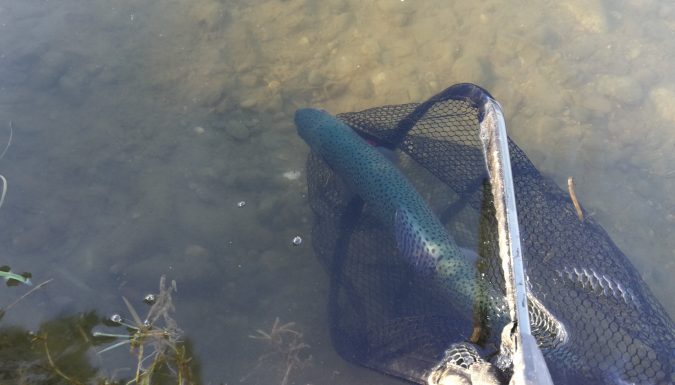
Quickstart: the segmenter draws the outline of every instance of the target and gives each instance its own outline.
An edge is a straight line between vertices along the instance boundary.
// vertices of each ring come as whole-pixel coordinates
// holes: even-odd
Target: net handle
[[[505,120],[499,103],[486,92],[481,97],[482,104],[478,104],[480,124],[480,135],[493,195],[498,229],[499,252],[504,276],[507,300],[511,320],[516,321],[514,352],[514,374],[510,384],[521,385],[553,385],[552,381],[542,354],[538,347],[535,339],[531,333],[528,309],[526,278],[524,269],[516,204]]]

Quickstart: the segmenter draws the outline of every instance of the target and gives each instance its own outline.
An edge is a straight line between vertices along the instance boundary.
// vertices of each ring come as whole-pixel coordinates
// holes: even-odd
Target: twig
[[[2,175],[0,175],[0,180],[2,183],[2,191],[0,194],[0,207],[2,207],[5,197],[7,190],[7,182],[6,178]],[[3,158],[11,143],[13,135],[13,125],[12,121],[9,121],[9,125],[10,133],[8,141],[5,147],[1,153],[0,154],[0,159],[2,159]]]
[[[291,363],[287,364],[286,370],[284,376],[282,380],[281,385],[287,385],[291,371],[294,367]]]
[[[128,309],[132,317],[134,322],[137,326],[138,329],[142,328],[144,324],[141,320],[139,316],[129,301],[123,296],[122,297],[122,298]]]
[[[29,295],[38,290],[53,280],[53,278],[45,281],[36,286],[21,296],[5,308],[4,311],[6,312],[8,311],[19,302]]]
[[[3,205],[5,197],[7,190],[7,182],[6,178],[2,175],[0,175],[0,180],[2,183],[2,191],[0,194],[0,208]]]
[[[136,384],[140,384],[140,381],[141,373],[143,373],[142,366],[143,354],[144,348],[144,344],[143,346],[142,342],[138,348],[137,357],[137,365],[135,379]]]
[[[578,202],[576,195],[574,191],[574,186],[573,177],[569,176],[571,177],[568,177],[568,188],[571,199],[576,211],[576,213],[580,221],[584,221],[584,216],[580,205]]]
[[[9,127],[10,133],[8,141],[4,149],[0,154],[0,159],[2,159],[7,151],[11,144],[12,139],[13,135],[13,125],[12,121],[9,121]]]

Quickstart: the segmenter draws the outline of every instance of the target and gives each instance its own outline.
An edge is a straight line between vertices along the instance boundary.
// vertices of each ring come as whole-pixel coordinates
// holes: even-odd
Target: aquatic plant
[[[0,193],[0,208],[3,205],[7,189],[7,182],[6,178],[2,175],[0,175],[0,181],[2,184],[2,190]]]
[[[182,333],[169,313],[174,311],[171,295],[175,290],[175,282],[168,286],[162,277],[159,294],[147,296],[145,300],[152,300],[152,305],[145,319],[141,319],[129,301],[124,300],[131,316],[131,321],[123,320],[121,316],[102,318],[94,312],[82,313],[57,318],[43,322],[36,331],[29,331],[19,326],[0,327],[0,383],[33,384],[69,384],[73,385],[92,384],[167,384],[190,385],[199,383],[198,375],[193,375],[198,363],[190,358],[190,345],[180,340]],[[110,345],[99,351],[102,365],[109,366],[102,354],[120,346],[130,346],[136,368],[132,378],[122,379],[112,377],[92,365],[89,352],[100,345]],[[51,279],[34,287],[0,312],[0,320],[4,313],[21,300],[51,281]],[[104,326],[125,327],[128,334],[113,334],[93,330]],[[115,367],[113,374],[123,369]]]
[[[151,294],[145,297],[144,301],[152,305],[145,318],[141,319],[134,307],[126,298],[122,297],[130,315],[131,319],[126,319],[116,313],[109,319],[111,326],[124,326],[129,334],[120,334],[95,331],[91,334],[102,341],[109,339],[122,340],[112,344],[97,352],[100,355],[121,346],[129,345],[132,353],[136,359],[136,368],[134,378],[128,383],[147,384],[153,383],[160,377],[175,377],[179,385],[194,383],[190,362],[191,360],[181,340],[183,333],[170,313],[176,312],[172,301],[172,292],[176,292],[176,284],[174,280],[167,287],[165,275],[160,278],[159,291],[157,295]]]
[[[0,381],[4,384],[84,384],[95,383],[97,371],[91,364],[87,353],[91,346],[91,339],[88,335],[92,327],[100,322],[100,318],[93,312],[55,318],[42,323],[36,331],[29,331],[19,326],[4,326],[0,328]],[[36,290],[44,284],[39,284],[31,292]]]
[[[17,285],[21,283],[30,284],[30,273],[26,273],[18,274],[12,273],[9,266],[0,266],[0,278],[4,278],[8,286],[13,286]],[[0,174],[1,191],[0,192],[0,208],[3,205],[7,190],[7,181],[5,177]],[[13,134],[13,126],[10,120],[9,125],[10,134],[8,141],[5,147],[1,153],[0,151],[0,159],[3,158],[11,143],[12,138]]]
[[[22,300],[27,297],[27,296],[40,289],[47,284],[53,280],[51,279],[48,280],[43,282],[30,289],[30,290],[22,295],[17,299],[4,308],[0,308],[0,320],[3,320],[2,319],[6,313],[8,311],[15,306]]]
[[[0,174],[0,181],[2,184],[2,189],[0,192],[0,208],[3,204],[7,190],[7,181],[4,176]],[[10,120],[8,124],[9,128],[9,137],[6,146],[0,154],[0,159],[2,159],[7,151],[11,143],[13,135],[13,124]]]
[[[290,322],[282,324],[277,316],[270,331],[266,332],[258,328],[255,335],[249,335],[250,338],[265,342],[268,346],[269,352],[264,354],[258,358],[258,362],[252,371],[239,381],[243,382],[266,364],[281,366],[284,372],[280,385],[288,385],[291,372],[295,370],[301,370],[309,365],[312,357],[306,351],[311,347],[303,341],[303,334],[293,329],[295,322]]]
[[[7,286],[16,286],[22,283],[28,285],[32,285],[31,278],[32,278],[32,274],[28,272],[23,272],[25,273],[18,274],[11,272],[11,268],[6,265],[2,265],[4,266],[0,266],[0,278],[5,279]]]

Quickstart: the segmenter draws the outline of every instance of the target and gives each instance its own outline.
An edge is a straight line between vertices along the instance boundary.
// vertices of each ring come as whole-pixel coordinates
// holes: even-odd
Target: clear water
[[[562,185],[573,175],[577,197],[631,259],[672,317],[675,313],[675,211],[675,80],[671,64],[675,59],[675,6],[666,1],[634,0],[605,2],[597,0],[491,2],[310,0],[269,1],[163,0],[80,1],[0,0],[0,145],[12,141],[0,164],[9,186],[0,215],[0,263],[33,274],[33,282],[53,281],[9,310],[0,323],[36,330],[47,320],[93,311],[100,315],[128,314],[122,295],[141,310],[143,295],[156,290],[161,274],[177,281],[174,318],[191,344],[203,383],[281,384],[286,364],[262,341],[250,338],[258,329],[269,330],[276,319],[294,323],[313,358],[309,366],[289,372],[288,384],[392,384],[401,382],[350,365],[333,353],[328,335],[326,310],[327,278],[311,252],[311,214],[305,197],[304,164],[307,148],[296,135],[291,116],[298,107],[315,106],[337,113],[381,105],[421,101],[453,83],[470,81],[486,87],[503,105],[510,133],[541,171]],[[90,358],[107,378],[129,377],[136,361],[124,347]],[[29,288],[0,288],[0,306],[4,308]],[[304,240],[298,247],[291,243],[296,235]]]

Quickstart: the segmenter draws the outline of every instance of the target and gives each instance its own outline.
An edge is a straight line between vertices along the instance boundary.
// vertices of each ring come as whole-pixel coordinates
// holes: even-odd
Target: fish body
[[[298,110],[295,115],[295,121],[299,134],[314,152],[319,155],[348,186],[359,195],[374,212],[378,219],[393,232],[399,250],[405,259],[417,272],[436,279],[450,290],[456,305],[469,314],[477,299],[477,294],[481,292],[480,283],[476,278],[476,267],[465,256],[426,203],[412,185],[400,171],[386,156],[369,144],[348,126],[338,119],[323,111],[309,108]]]

